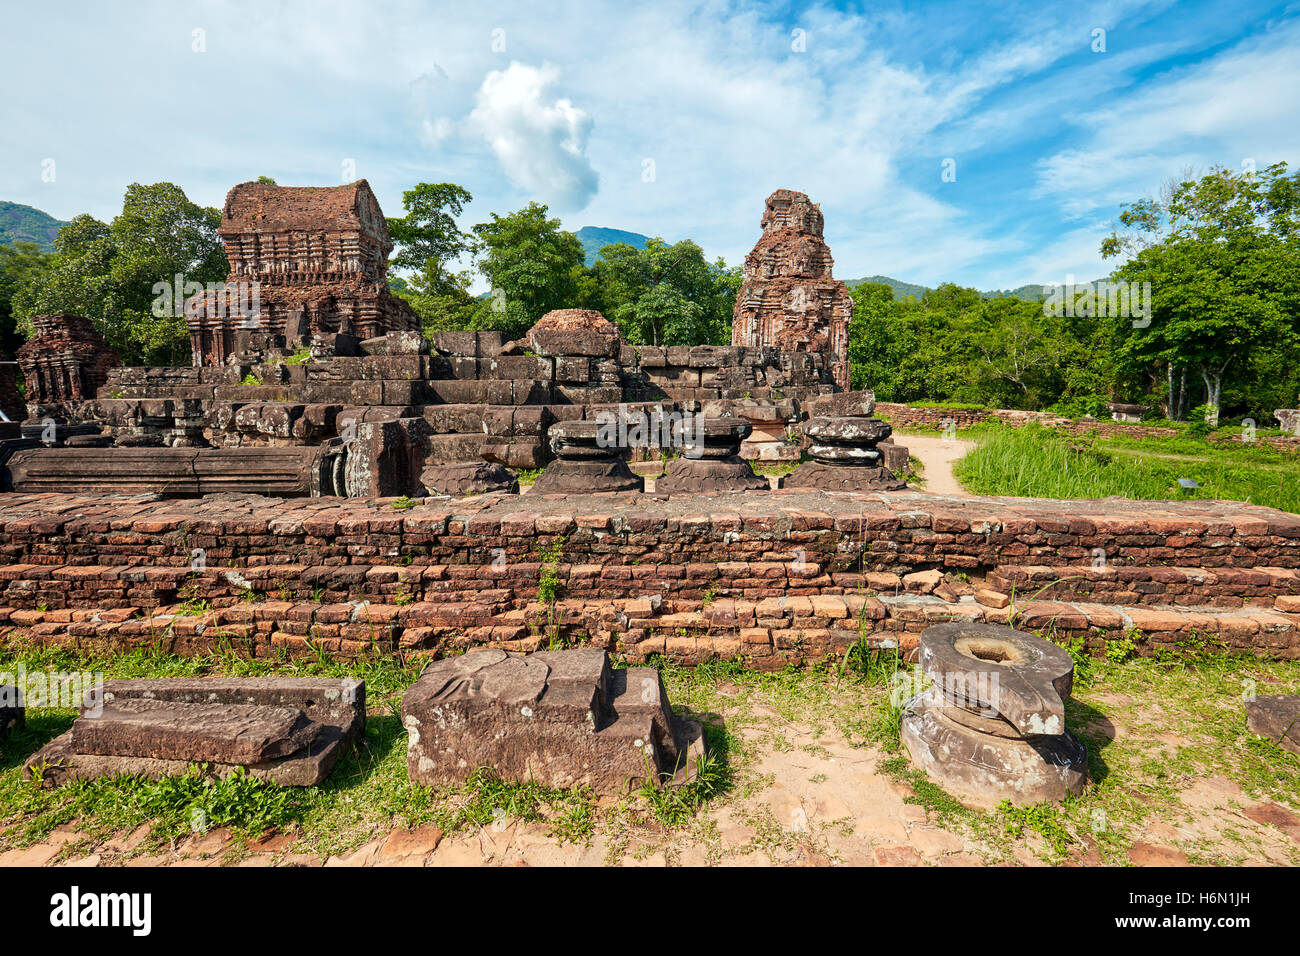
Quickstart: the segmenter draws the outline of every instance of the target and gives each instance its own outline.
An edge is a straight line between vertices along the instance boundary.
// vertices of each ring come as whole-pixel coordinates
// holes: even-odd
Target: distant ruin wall
[[[917,407],[898,403],[876,402],[875,414],[891,423],[895,429],[917,428],[942,430],[948,427],[967,428],[982,422],[995,420],[1002,424],[1015,427],[1036,423],[1055,428],[1077,435],[1094,432],[1102,437],[1117,436],[1136,438],[1153,438],[1175,437],[1184,433],[1176,428],[1123,423],[1110,420],[1074,420],[1054,413],[1003,409],[975,409],[951,407]],[[1267,443],[1284,450],[1300,450],[1300,436],[1256,436],[1256,441]],[[1241,440],[1239,435],[1231,440]]]

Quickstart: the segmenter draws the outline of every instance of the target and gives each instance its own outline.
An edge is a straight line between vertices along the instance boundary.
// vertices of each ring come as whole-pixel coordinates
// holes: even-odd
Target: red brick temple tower
[[[788,351],[829,352],[833,355],[835,382],[843,389],[849,389],[848,330],[854,304],[844,283],[833,278],[833,258],[823,238],[823,218],[820,208],[804,193],[781,188],[768,196],[762,222],[762,236],[744,262],[744,280],[734,308],[732,345],[769,346]]]
[[[386,288],[387,260],[393,245],[383,213],[366,180],[335,187],[285,187],[267,183],[248,182],[235,186],[227,196],[218,233],[225,243],[230,266],[226,293],[205,292],[186,301],[186,310],[195,366],[224,364],[228,357],[241,351],[253,337],[283,337],[291,344],[315,333],[343,333],[366,339],[397,331],[419,330],[419,318],[409,305]]]

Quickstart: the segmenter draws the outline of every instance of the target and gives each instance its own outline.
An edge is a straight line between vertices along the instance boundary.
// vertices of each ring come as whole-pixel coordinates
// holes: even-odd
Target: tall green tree
[[[87,215],[78,216],[56,236],[54,260],[35,282],[28,281],[15,295],[14,311],[21,319],[37,314],[71,312],[88,316],[126,364],[188,364],[190,352],[184,316],[173,310],[156,315],[157,285],[164,284],[220,282],[228,275],[228,263],[217,233],[221,211],[191,203],[179,187],[166,182],[149,185],[131,184],[126,191],[122,212],[108,226]]]
[[[393,268],[414,271],[410,284],[421,293],[435,295],[458,291],[461,287],[452,268],[456,261],[474,252],[474,236],[458,228],[457,219],[473,196],[461,186],[451,183],[421,183],[403,193],[404,217],[387,219],[389,231],[398,248],[390,263]]]
[[[723,344],[729,341],[733,308],[740,281],[740,269],[728,269],[722,259],[710,264],[697,244],[687,239],[670,245],[655,237],[642,250],[625,243],[606,245],[591,271],[596,292],[595,305],[617,324],[626,339],[635,344],[672,345]]]
[[[13,298],[26,284],[38,282],[41,275],[49,269],[54,254],[45,253],[36,243],[21,242],[11,245],[0,246],[0,351],[11,357],[22,341],[13,312]]]
[[[490,220],[472,227],[481,255],[477,268],[491,283],[489,324],[516,337],[520,336],[549,310],[578,307],[580,282],[584,272],[584,253],[580,242],[575,235],[562,229],[560,219],[548,218],[548,206],[532,201],[525,208],[503,216],[493,213]]]
[[[471,277],[468,269],[454,270],[455,263],[472,255],[476,246],[473,234],[460,230],[457,220],[473,197],[468,191],[453,183],[421,183],[403,193],[404,217],[388,219],[389,232],[399,247],[389,265],[395,269],[409,271],[409,277],[393,276],[389,281],[391,290],[407,299],[420,317],[426,333],[475,327],[486,307],[470,293]]]
[[[1217,423],[1223,404],[1224,382],[1234,376],[1243,381],[1253,368],[1276,366],[1286,355],[1295,361],[1300,340],[1300,173],[1288,174],[1286,163],[1275,164],[1258,173],[1216,168],[1203,177],[1181,181],[1163,201],[1145,200],[1126,207],[1120,221],[1142,238],[1131,258],[1115,270],[1121,280],[1151,283],[1152,311],[1150,323],[1116,320],[1117,351],[1128,363],[1163,363],[1172,382],[1175,367],[1191,368],[1202,380],[1209,421]],[[1117,256],[1135,247],[1117,232],[1102,243],[1103,256]]]

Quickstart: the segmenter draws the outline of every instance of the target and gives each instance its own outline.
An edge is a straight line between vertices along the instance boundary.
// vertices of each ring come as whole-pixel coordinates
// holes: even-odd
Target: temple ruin
[[[196,365],[183,368],[122,367],[82,317],[44,316],[19,358],[28,379],[27,420],[0,439],[0,551],[10,566],[0,591],[1,629],[67,643],[160,639],[182,651],[234,636],[258,656],[322,645],[347,656],[364,647],[423,649],[488,645],[526,654],[554,637],[587,643],[639,661],[654,653],[689,662],[721,654],[767,667],[842,652],[865,634],[878,645],[914,649],[925,626],[947,619],[1007,624],[1010,593],[1043,593],[1016,613],[1019,627],[1050,620],[1059,633],[1098,641],[1130,620],[1158,645],[1194,628],[1239,646],[1300,655],[1300,624],[1291,619],[1300,566],[1300,518],[1240,503],[1015,502],[980,498],[953,500],[905,490],[909,450],[895,443],[870,391],[848,391],[834,328],[848,323],[849,303],[821,239],[822,213],[800,193],[774,192],[737,311],[764,342],[723,346],[637,346],[596,311],[549,312],[517,342],[491,330],[420,334],[400,304],[361,316],[361,291],[380,304],[389,240],[371,190],[363,183],[323,190],[245,184],[232,190],[222,219],[234,280],[256,277],[263,291],[257,327],[197,309]],[[820,322],[826,341],[792,337],[746,306],[781,288],[815,290],[827,305],[792,317]],[[544,558],[564,597],[542,614],[536,605]],[[210,603],[210,616],[172,615],[184,592]],[[246,620],[235,607],[249,590],[288,597],[259,604]],[[757,475],[751,462],[800,462],[789,475]],[[515,470],[546,470],[533,487],[521,489]],[[1109,557],[1105,570],[1088,563],[1099,546]],[[1043,578],[1078,566],[1066,585]]]
[[[744,261],[744,278],[734,309],[732,343],[739,346],[772,347],[785,351],[826,354],[829,358],[833,381],[842,389],[849,389],[848,332],[854,305],[844,282],[832,278],[833,258],[823,238],[824,219],[819,207],[804,193],[780,188],[767,198],[762,220],[762,235]]]
[[[185,307],[195,367],[226,365],[228,360],[253,348],[275,345],[292,349],[306,343],[314,335],[344,334],[367,340],[390,332],[419,330],[419,320],[411,306],[387,288],[388,258],[393,246],[383,214],[366,180],[335,187],[286,187],[253,181],[235,186],[227,196],[218,233],[225,243],[230,269],[225,291],[209,290],[187,300]]]
[[[29,406],[80,402],[94,399],[106,381],[110,370],[120,364],[117,353],[106,345],[104,339],[87,317],[65,314],[34,316],[32,320],[35,334],[17,350],[17,361],[27,387],[26,401]]]

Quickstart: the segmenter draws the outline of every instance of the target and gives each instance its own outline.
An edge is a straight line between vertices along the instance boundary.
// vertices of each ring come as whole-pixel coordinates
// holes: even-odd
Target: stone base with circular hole
[[[1064,699],[1072,689],[1073,663],[1067,652],[1050,642],[1005,627],[959,622],[926,628],[920,640],[920,664],[934,686],[907,701],[901,720],[901,740],[913,763],[937,783],[975,806],[992,807],[1006,799],[1018,805],[1062,800],[1069,794],[1081,794],[1087,780],[1087,750],[1065,727]]]

